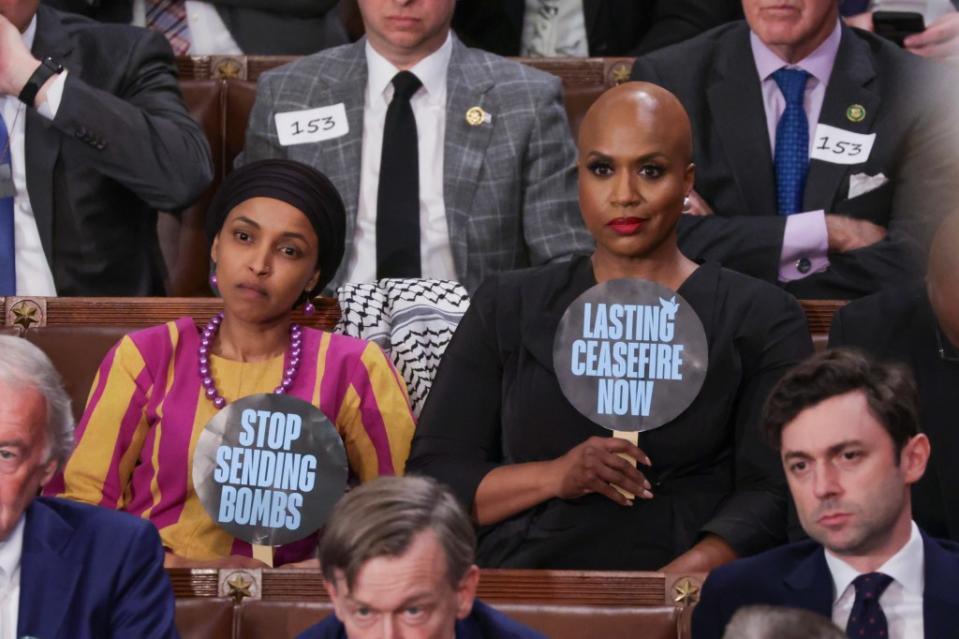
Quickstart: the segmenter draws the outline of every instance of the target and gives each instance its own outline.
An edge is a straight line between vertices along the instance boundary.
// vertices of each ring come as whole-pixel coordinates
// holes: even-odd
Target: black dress
[[[625,508],[596,493],[572,500],[553,499],[479,531],[478,563],[485,567],[651,570],[658,569],[691,547],[705,532],[721,536],[741,555],[751,554],[785,541],[787,501],[785,483],[778,457],[757,430],[762,404],[772,385],[788,368],[813,352],[802,309],[790,295],[771,285],[708,263],[697,269],[677,291],[694,307],[703,323],[709,345],[709,367],[702,391],[692,405],[672,423],[640,435],[640,446],[654,463],[646,472],[656,497]],[[480,286],[444,357],[419,422],[407,471],[431,476],[449,485],[470,510],[479,484],[488,472],[501,465],[556,459],[592,435],[609,436],[610,432],[583,417],[563,397],[552,367],[552,339],[565,309],[579,294],[596,284],[588,257],[495,276]]]
[[[839,311],[833,321],[829,342],[831,348],[843,346],[860,348],[880,358],[894,360],[907,364],[914,373],[920,397],[920,428],[930,439],[932,451],[925,475],[912,489],[913,517],[919,526],[930,535],[959,541],[959,471],[955,465],[959,455],[959,351],[948,341],[939,328],[924,286],[920,283],[908,288],[899,287],[852,302]],[[941,344],[944,356],[938,353]]]

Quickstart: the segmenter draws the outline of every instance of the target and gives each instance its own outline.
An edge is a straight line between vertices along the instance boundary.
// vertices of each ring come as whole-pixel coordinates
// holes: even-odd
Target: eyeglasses
[[[935,329],[937,342],[938,352],[939,357],[944,361],[951,362],[955,362],[959,363],[959,354],[955,354],[955,349],[950,345],[949,352],[948,354],[943,342],[941,333],[938,324]]]

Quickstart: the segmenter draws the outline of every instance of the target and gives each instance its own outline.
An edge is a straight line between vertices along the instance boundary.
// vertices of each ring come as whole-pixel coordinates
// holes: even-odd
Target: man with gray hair
[[[116,511],[53,498],[36,497],[41,486],[54,475],[72,450],[73,424],[70,402],[58,373],[43,352],[23,338],[0,336],[0,639],[29,636],[51,639],[81,639],[107,637],[165,638],[178,636],[174,624],[174,602],[169,581],[163,567],[163,551],[156,528],[143,520]]]
[[[846,639],[846,635],[828,619],[820,615],[804,609],[764,605],[754,605],[741,608],[734,614],[723,635],[723,639]]]
[[[452,494],[433,480],[420,477],[382,477],[352,490],[337,504],[320,544],[320,559],[327,589],[336,613],[306,631],[299,639],[366,639],[392,637],[412,639],[542,639],[542,635],[515,622],[475,599],[480,573],[474,562],[476,540],[472,524]]]

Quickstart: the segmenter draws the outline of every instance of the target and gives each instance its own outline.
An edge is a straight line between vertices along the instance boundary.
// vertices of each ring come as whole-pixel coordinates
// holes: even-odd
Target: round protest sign
[[[214,521],[232,535],[249,543],[273,546],[290,543],[306,537],[322,527],[335,504],[345,491],[347,478],[346,452],[339,434],[323,413],[310,403],[286,395],[258,394],[242,398],[224,407],[206,426],[197,443],[192,472],[195,489],[203,505]]]
[[[702,323],[692,307],[677,293],[656,283],[632,278],[607,281],[592,287],[577,298],[567,309],[559,325],[553,345],[554,366],[563,394],[577,410],[592,421],[611,430],[642,432],[662,426],[681,414],[697,396],[705,379],[708,360],[708,346]]]

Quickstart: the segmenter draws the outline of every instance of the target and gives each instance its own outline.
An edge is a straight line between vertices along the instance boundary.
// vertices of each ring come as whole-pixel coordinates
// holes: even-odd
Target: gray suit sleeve
[[[154,208],[165,210],[178,210],[191,204],[212,180],[212,164],[209,146],[200,128],[188,112],[178,87],[172,52],[165,39],[157,33],[144,31],[127,58],[122,89],[118,95],[94,88],[74,73],[68,73],[61,102],[52,124],[70,138],[65,144],[78,144],[81,153],[106,176],[125,186]]]
[[[282,158],[286,157],[283,148],[280,144],[273,121],[274,107],[274,101],[270,75],[263,75],[258,81],[255,101],[250,114],[246,130],[245,142],[243,150],[234,161],[236,167],[258,160],[265,159]]]
[[[534,109],[534,121],[523,164],[523,230],[531,264],[536,265],[577,253],[592,251],[593,244],[580,215],[577,195],[575,161],[576,153],[562,99],[561,85],[558,78],[551,78],[549,87],[541,91]]]

